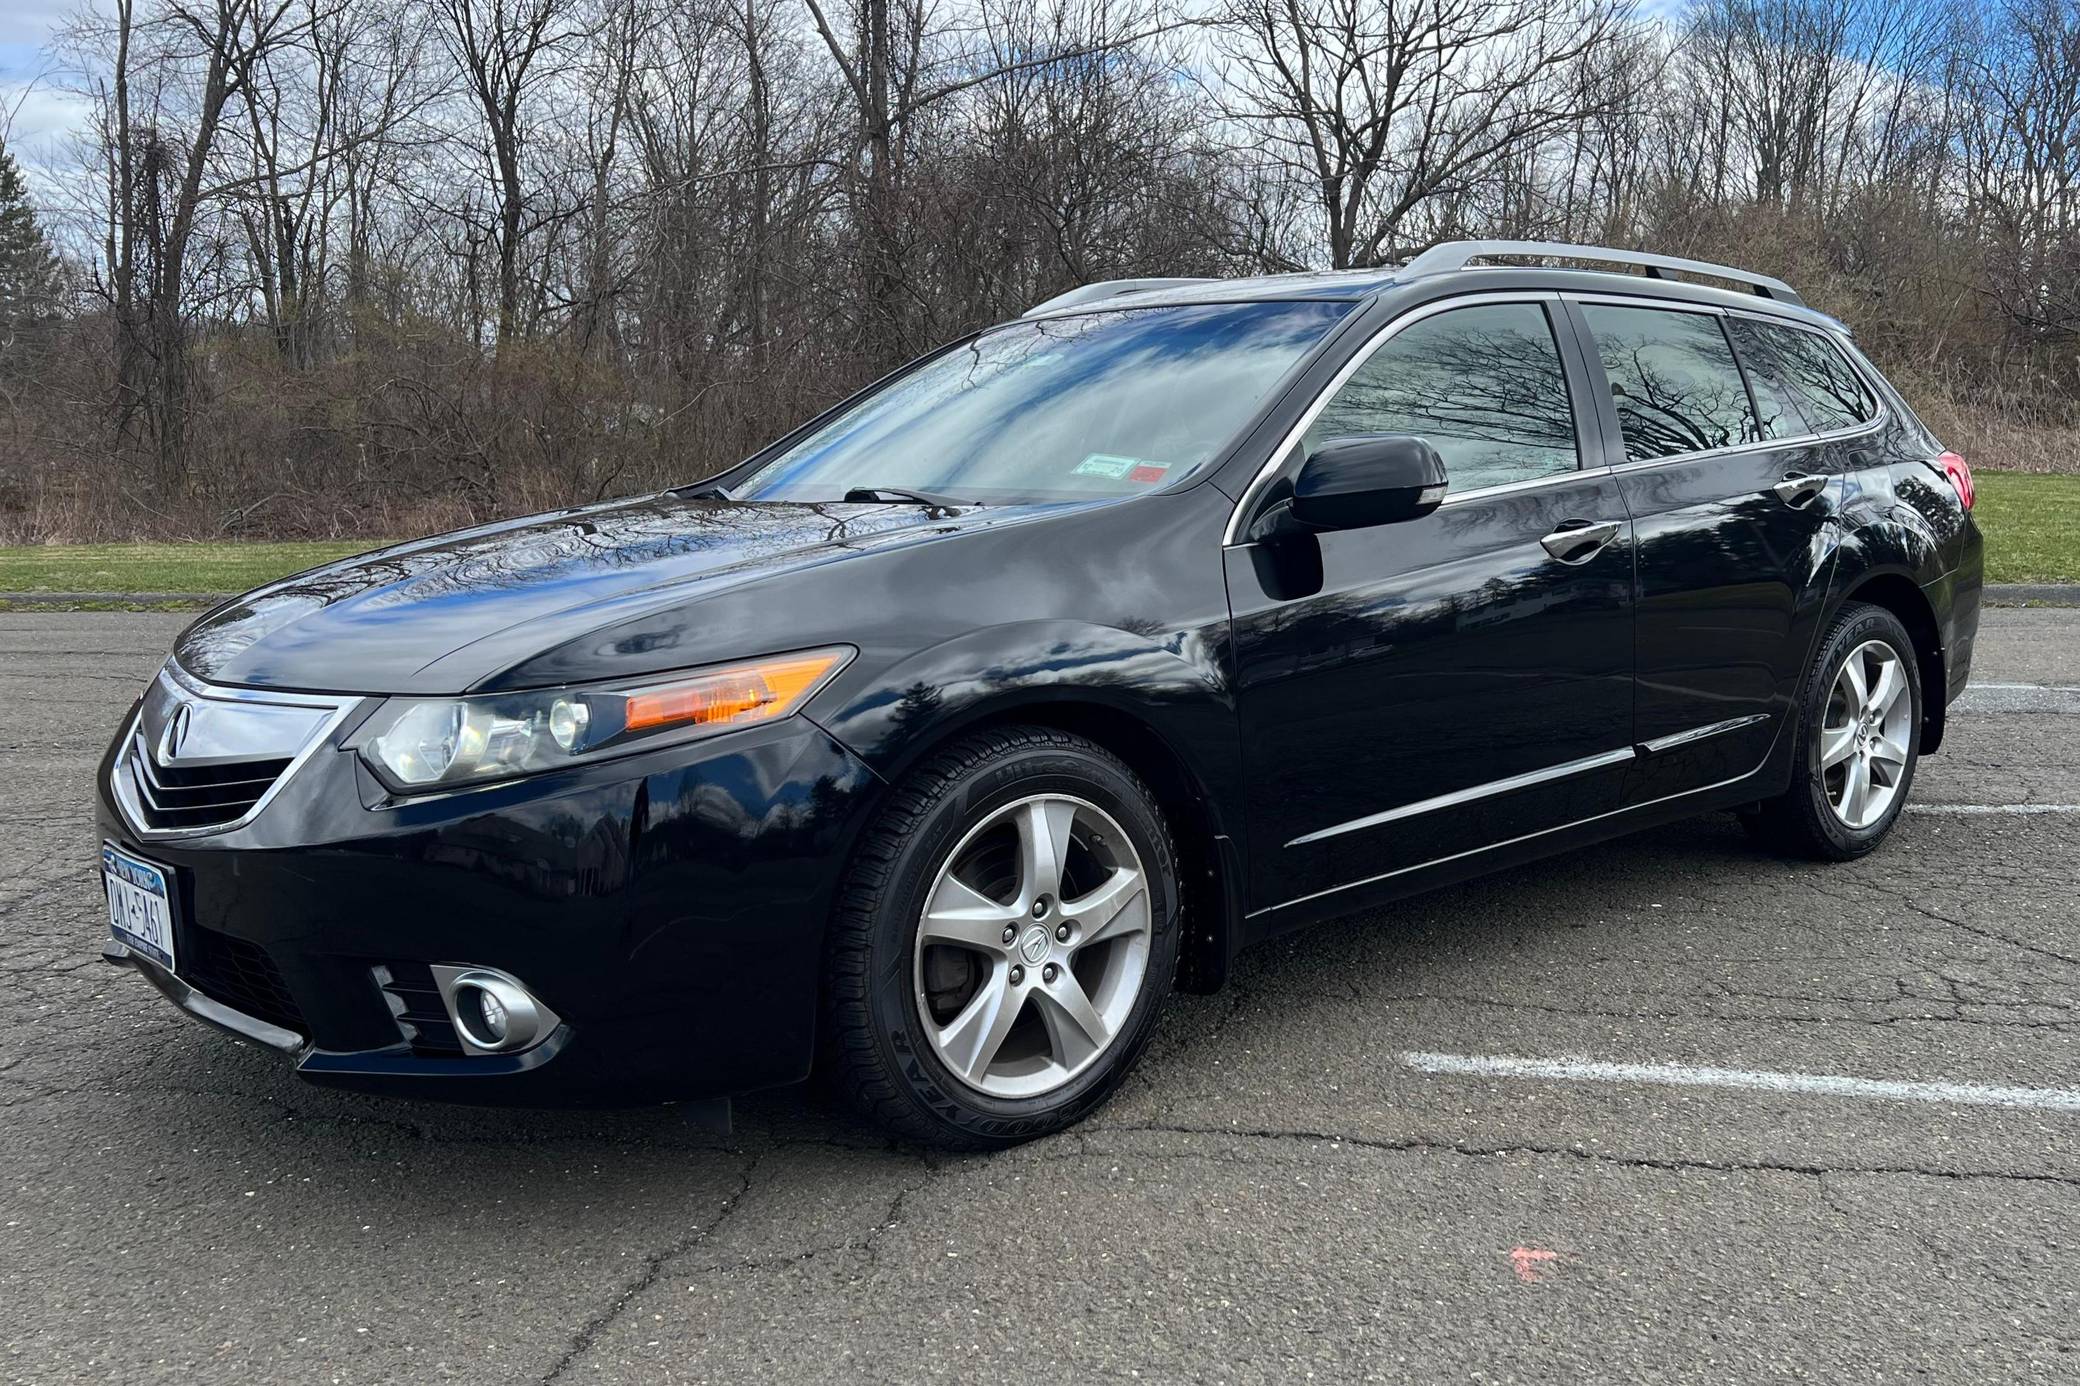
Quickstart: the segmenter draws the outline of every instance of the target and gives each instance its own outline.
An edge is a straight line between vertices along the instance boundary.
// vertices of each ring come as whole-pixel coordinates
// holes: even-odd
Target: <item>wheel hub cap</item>
[[[1151,907],[1144,868],[1126,833],[1108,813],[1081,799],[1050,793],[1001,806],[968,831],[941,863],[919,920],[914,951],[915,1002],[922,1027],[938,1055],[959,1081],[995,1098],[1043,1096],[1075,1079],[1104,1053],[1122,1030],[1141,992],[1151,940]]]
[[[1896,801],[1910,762],[1913,712],[1902,655],[1884,640],[1870,640],[1853,650],[1837,674],[1821,723],[1817,758],[1827,801],[1838,820],[1852,829],[1864,829],[1881,820]]]

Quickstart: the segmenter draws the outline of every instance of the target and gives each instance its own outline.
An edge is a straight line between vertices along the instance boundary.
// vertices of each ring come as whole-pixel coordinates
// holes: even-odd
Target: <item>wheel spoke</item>
[[[1823,768],[1831,768],[1851,756],[1856,749],[1857,735],[1857,725],[1853,722],[1843,727],[1822,727],[1821,764]]]
[[[1007,967],[999,965],[969,1003],[938,1035],[938,1045],[947,1062],[971,1082],[980,1083],[1016,1020],[1025,994],[1010,987]]]
[[[1845,686],[1845,699],[1849,705],[1848,710],[1852,719],[1863,711],[1868,705],[1868,688],[1861,649],[1853,652],[1843,666],[1840,677]]]
[[[1890,710],[1906,687],[1898,660],[1885,659],[1880,663],[1877,681],[1871,687],[1868,695],[1867,710],[1880,715]]]
[[[920,926],[920,935],[925,942],[953,944],[998,954],[1006,952],[1002,936],[1004,926],[1020,917],[1018,906],[997,903],[949,873],[941,880],[925,910]]]
[[[1017,819],[1021,870],[1020,894],[1022,907],[1028,907],[1040,894],[1059,895],[1076,809],[1074,804],[1058,799],[1039,799],[1022,806]]]
[[[1128,867],[1121,867],[1095,889],[1072,901],[1062,902],[1062,913],[1078,925],[1078,948],[1118,937],[1145,931],[1148,927],[1145,882],[1140,872]]]
[[[1111,1038],[1111,1029],[1090,1001],[1074,972],[1064,967],[1053,983],[1045,983],[1033,993],[1043,1023],[1048,1033],[1054,1059],[1065,1068],[1074,1069],[1104,1046]]]
[[[1849,759],[1846,765],[1840,802],[1840,812],[1845,823],[1852,827],[1862,827],[1864,806],[1869,787],[1867,764],[1861,755]]]

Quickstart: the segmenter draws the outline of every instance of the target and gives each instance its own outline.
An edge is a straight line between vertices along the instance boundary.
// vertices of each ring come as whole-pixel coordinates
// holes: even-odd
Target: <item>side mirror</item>
[[[1292,496],[1262,517],[1252,537],[1261,539],[1280,532],[1313,532],[1364,528],[1418,518],[1435,510],[1446,495],[1447,473],[1441,457],[1427,441],[1411,435],[1379,434],[1333,439],[1308,456],[1294,482]]]

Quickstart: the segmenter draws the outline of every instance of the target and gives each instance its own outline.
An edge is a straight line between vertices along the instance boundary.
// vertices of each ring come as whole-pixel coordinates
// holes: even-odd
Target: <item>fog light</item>
[[[512,976],[492,969],[473,967],[436,966],[431,969],[464,1050],[472,1054],[508,1054],[528,1049],[555,1031],[561,1020]]]
[[[475,993],[485,1035],[496,1043],[503,1043],[508,1034],[508,1012],[494,992],[479,988]]]

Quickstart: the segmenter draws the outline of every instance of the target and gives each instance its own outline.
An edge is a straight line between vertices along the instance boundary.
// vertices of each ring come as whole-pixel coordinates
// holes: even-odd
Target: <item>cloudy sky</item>
[[[0,0],[0,122],[12,113],[8,144],[28,173],[34,193],[45,198],[53,191],[40,178],[61,150],[64,137],[83,117],[83,105],[64,91],[62,81],[47,50],[53,29],[77,8],[74,0]]]

